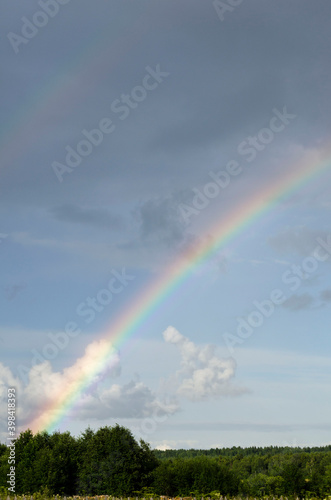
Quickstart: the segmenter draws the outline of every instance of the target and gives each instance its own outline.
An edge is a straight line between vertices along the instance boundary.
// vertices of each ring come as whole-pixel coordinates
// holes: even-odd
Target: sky
[[[330,444],[331,387],[330,344],[331,271],[331,169],[330,28],[331,4],[326,0],[160,0],[107,0],[20,0],[2,3],[0,24],[3,35],[0,47],[2,64],[1,91],[0,242],[0,441],[7,439],[7,390],[16,388],[16,434],[26,429],[44,430],[37,422],[55,419],[54,428],[78,436],[86,429],[119,423],[158,449],[246,446],[318,446]],[[131,319],[130,335],[119,332],[106,360],[99,363],[101,353],[107,353],[118,317]],[[72,382],[86,380],[65,410],[61,395]],[[220,242],[199,261],[191,255],[215,241]],[[299,180],[308,166],[310,174],[303,183],[286,184],[290,175]],[[139,323],[131,308],[139,302],[143,317]],[[262,207],[249,218],[251,208],[259,199]],[[269,204],[267,196],[274,188],[279,195]],[[226,225],[231,235],[221,239]],[[284,179],[283,190],[275,188]],[[180,279],[184,265],[189,270]],[[155,295],[145,293],[155,286]]]

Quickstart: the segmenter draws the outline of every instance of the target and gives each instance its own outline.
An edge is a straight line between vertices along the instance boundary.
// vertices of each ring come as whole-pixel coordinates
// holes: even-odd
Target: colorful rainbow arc
[[[90,386],[97,375],[106,369],[112,359],[114,348],[119,348],[131,339],[136,331],[156,308],[191,275],[193,270],[217,251],[223,248],[226,244],[252,224],[257,219],[270,210],[280,201],[299,189],[315,177],[327,172],[331,165],[331,159],[328,154],[326,159],[315,161],[310,160],[293,168],[271,185],[258,194],[251,196],[232,211],[226,220],[211,227],[209,232],[212,236],[194,246],[184,253],[155,281],[148,286],[144,293],[140,293],[132,303],[117,319],[102,338],[107,339],[106,348],[96,358],[92,366],[75,380],[49,405],[43,409],[43,413],[32,422],[29,426],[34,432],[44,430],[52,432]]]

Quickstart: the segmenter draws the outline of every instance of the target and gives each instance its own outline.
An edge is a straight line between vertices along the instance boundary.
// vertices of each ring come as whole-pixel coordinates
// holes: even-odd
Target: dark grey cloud
[[[180,207],[183,202],[190,202],[192,195],[191,191],[177,192],[165,197],[156,197],[150,198],[136,206],[131,213],[135,237],[131,237],[125,242],[120,244],[118,248],[125,249],[135,249],[152,248],[177,250],[184,246],[190,244],[194,241],[194,236],[188,231],[188,226],[181,213]]]
[[[253,2],[241,6],[228,16],[226,22],[220,23],[212,19],[206,3],[200,10],[201,22],[196,22],[171,41],[169,46],[178,54],[179,41],[184,48],[190,44],[194,53],[195,69],[188,60],[182,66],[180,88],[183,97],[175,104],[170,102],[171,115],[167,124],[155,132],[154,145],[164,151],[202,147],[213,142],[224,144],[232,137],[250,134],[264,125],[269,111],[275,106],[286,105],[299,116],[300,124],[295,133],[303,140],[304,135],[310,144],[314,143],[313,134],[306,135],[301,125],[310,122],[311,129],[323,128],[317,121],[317,113],[311,103],[317,97],[315,92],[320,92],[321,101],[326,103],[328,91],[320,80],[321,71],[325,76],[324,83],[330,76],[330,71],[323,69],[328,53],[326,42],[328,26],[324,19],[319,25],[319,17],[322,11],[330,11],[330,7],[320,5],[321,11],[313,13],[309,1],[303,5],[295,2],[302,15],[300,25],[296,22],[294,4],[277,4],[277,8],[270,2]],[[323,34],[312,42],[312,13]],[[330,120],[324,111],[319,109],[318,115],[330,129]],[[286,137],[292,136],[292,132],[287,130]],[[307,64],[312,70],[307,73]],[[280,38],[280,25],[282,34]]]
[[[15,299],[18,295],[21,292],[25,289],[27,285],[22,283],[21,284],[17,284],[7,285],[5,288],[5,296],[8,301],[11,301]]]
[[[304,310],[305,309],[310,309],[313,304],[314,300],[314,299],[310,294],[306,293],[300,295],[299,294],[295,294],[290,297],[285,301],[282,303],[282,307],[292,311]]]
[[[321,290],[320,296],[320,300],[321,298],[322,302],[327,303],[331,302],[331,289],[326,289],[322,291]]]
[[[95,208],[83,208],[77,205],[67,204],[57,207],[55,207],[49,210],[55,219],[66,222],[92,226],[114,230],[118,230],[124,228],[124,223],[121,217],[113,214],[109,211],[105,209]]]
[[[226,159],[232,147],[267,124],[272,108],[285,106],[298,116],[297,123],[283,134],[277,147],[292,142],[306,146],[314,145],[331,131],[329,46],[330,42],[329,23],[331,5],[322,1],[296,0],[290,3],[280,0],[276,5],[270,0],[245,2],[227,16],[225,22],[220,22],[212,2],[192,1],[157,3],[147,0],[138,3],[128,0],[119,4],[101,2],[79,5],[73,2],[61,8],[61,12],[46,26],[15,56],[9,42],[2,47],[2,61],[10,70],[3,75],[2,92],[6,113],[4,122],[12,123],[15,132],[11,137],[2,160],[9,166],[1,172],[2,202],[8,204],[13,197],[20,203],[69,204],[74,190],[80,205],[106,188],[112,197],[137,199],[137,192],[143,191],[147,200],[156,192],[161,196],[165,178],[175,186],[183,176],[187,185],[194,183],[206,168],[208,146],[219,147]],[[102,117],[112,116],[111,102],[141,83],[147,65],[157,65],[170,73],[169,77],[138,106],[124,122],[116,122],[117,129],[112,137],[108,137],[66,180],[60,188],[51,168],[52,160],[63,161],[66,144],[74,147],[81,138],[81,130],[94,128]],[[0,22],[4,32],[20,30],[22,15],[31,17],[36,9],[35,3],[7,4]],[[40,95],[44,95],[44,102],[40,102]],[[197,152],[203,157],[197,161]]]
[[[140,224],[139,230],[141,238],[143,242],[151,243],[155,242],[171,246],[172,245],[176,245],[184,241],[186,234],[186,227],[180,215],[176,202],[171,198],[167,198],[165,199],[151,199],[142,204],[137,211],[137,217],[139,218]]]

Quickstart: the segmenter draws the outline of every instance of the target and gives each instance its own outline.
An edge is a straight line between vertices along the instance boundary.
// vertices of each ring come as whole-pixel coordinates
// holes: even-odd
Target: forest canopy
[[[331,494],[331,446],[307,448],[276,447],[218,448],[207,450],[152,450],[148,443],[136,440],[130,430],[117,424],[113,427],[103,427],[95,431],[88,428],[77,438],[68,432],[40,433],[34,434],[29,429],[21,433],[15,443],[16,494],[30,494],[47,490],[50,494],[70,495],[148,496],[147,492],[154,495],[183,496],[198,496],[219,493],[223,495],[243,495],[247,496],[280,495],[305,497],[310,496],[324,498]],[[7,484],[9,449],[6,445],[0,443],[0,487],[5,488]]]

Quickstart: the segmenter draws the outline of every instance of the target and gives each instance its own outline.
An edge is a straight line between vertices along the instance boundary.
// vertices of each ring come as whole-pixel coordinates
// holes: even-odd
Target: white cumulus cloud
[[[216,347],[210,344],[200,347],[195,344],[173,327],[169,326],[163,333],[164,340],[175,345],[179,349],[181,356],[181,368],[176,372],[177,394],[186,398],[192,401],[199,401],[214,397],[229,395],[238,395],[246,392],[246,390],[233,384],[232,380],[235,375],[236,364],[233,358],[222,359],[215,354]]]

